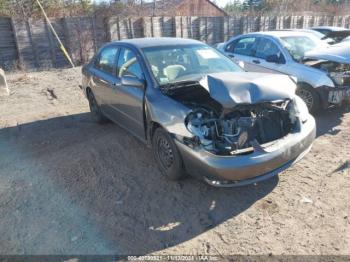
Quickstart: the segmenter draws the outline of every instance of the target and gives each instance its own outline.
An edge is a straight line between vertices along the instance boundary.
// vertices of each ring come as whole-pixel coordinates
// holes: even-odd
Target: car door
[[[92,86],[91,84],[92,91],[100,107],[105,114],[110,115],[111,113],[111,108],[107,105],[111,102],[109,100],[111,96],[112,90],[117,81],[116,70],[116,64],[117,58],[118,48],[114,46],[109,46],[101,50],[94,63],[91,70]]]
[[[265,37],[259,37],[257,46],[254,54],[254,58],[251,60],[256,64],[257,72],[273,73],[282,74],[286,71],[286,60],[282,51],[276,42],[269,38]]]
[[[234,40],[226,46],[225,50],[225,54],[232,58],[235,62],[241,65],[243,62],[243,66],[245,70],[250,71],[254,71],[252,72],[259,70],[259,68],[254,62],[254,54],[258,38],[254,36],[244,36],[242,37]]]
[[[145,139],[143,109],[143,105],[145,86],[142,87],[123,84],[123,77],[133,78],[145,83],[145,79],[144,74],[141,68],[140,61],[135,52],[130,49],[125,47],[121,47],[119,53],[117,63],[117,82],[113,87],[109,106],[114,109],[114,119],[116,122],[141,139]]]

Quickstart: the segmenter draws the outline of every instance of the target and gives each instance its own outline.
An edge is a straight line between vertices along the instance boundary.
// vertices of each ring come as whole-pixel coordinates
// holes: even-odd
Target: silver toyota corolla
[[[231,57],[238,63],[243,63],[244,67],[247,71],[277,73],[285,74],[296,77],[298,86],[297,93],[306,103],[311,112],[315,112],[322,108],[326,108],[332,105],[339,105],[350,99],[350,50],[348,46],[330,46],[313,35],[307,32],[287,30],[289,31],[278,31],[251,33],[235,37],[223,44],[219,44],[218,48],[227,55]]]
[[[296,85],[293,79],[284,75],[245,72],[231,60],[216,50],[198,41],[172,38],[143,38],[110,43],[101,48],[89,64],[83,67],[83,77],[82,88],[89,101],[91,111],[97,121],[102,122],[107,118],[125,128],[152,148],[162,174],[170,179],[179,179],[188,173],[216,186],[234,186],[257,182],[275,175],[301,158],[308,152],[315,137],[315,120],[309,113],[305,104],[295,93]]]

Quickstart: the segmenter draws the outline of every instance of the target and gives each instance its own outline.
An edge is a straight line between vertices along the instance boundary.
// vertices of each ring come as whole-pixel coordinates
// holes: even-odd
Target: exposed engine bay
[[[253,151],[253,147],[280,139],[290,133],[295,125],[295,118],[292,116],[290,108],[291,100],[287,99],[283,101],[274,103],[269,102],[254,104],[241,104],[229,109],[222,107],[220,103],[213,99],[207,91],[197,82],[188,82],[185,84],[176,86],[170,89],[164,90],[166,95],[190,108],[191,112],[184,121],[187,128],[194,136],[191,141],[186,142],[195,146],[201,146],[208,151],[218,155],[232,155],[249,153]]]
[[[341,85],[350,85],[350,64],[343,64],[336,62],[324,60],[317,60],[309,59],[304,61],[305,65],[307,65],[321,70],[329,74],[333,80],[335,80],[336,84]]]

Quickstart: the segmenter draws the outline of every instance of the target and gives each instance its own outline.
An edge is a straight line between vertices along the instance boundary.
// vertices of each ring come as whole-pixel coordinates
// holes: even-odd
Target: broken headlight
[[[187,127],[188,131],[192,133],[202,145],[206,146],[210,146],[212,143],[211,138],[212,140],[213,125],[216,119],[215,117],[213,120],[213,113],[203,108],[199,108],[197,109],[196,109],[188,115],[185,122]]]
[[[338,86],[343,86],[345,82],[345,80],[344,73],[335,72],[331,72],[333,73],[330,73],[330,76],[334,83]]]
[[[307,120],[309,113],[309,111],[306,104],[305,103],[299,96],[295,96],[294,101],[294,110],[291,111],[295,111],[291,114],[294,114],[301,119],[302,123],[305,123]]]

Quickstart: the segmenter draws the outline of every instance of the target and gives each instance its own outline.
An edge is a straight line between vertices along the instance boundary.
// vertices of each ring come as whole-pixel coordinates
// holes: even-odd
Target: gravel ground
[[[216,255],[239,254],[320,254],[327,255],[350,254],[350,175],[350,108],[332,109],[317,116],[318,136],[311,151],[304,159],[275,178],[256,185],[229,189],[214,188],[190,178],[180,182],[169,182],[162,178],[154,163],[150,150],[115,124],[97,125],[90,118],[87,103],[78,86],[80,79],[80,68],[33,73],[18,73],[7,76],[11,95],[0,99],[0,254],[185,254],[207,254]]]

